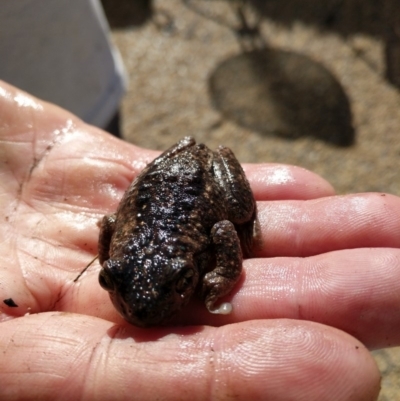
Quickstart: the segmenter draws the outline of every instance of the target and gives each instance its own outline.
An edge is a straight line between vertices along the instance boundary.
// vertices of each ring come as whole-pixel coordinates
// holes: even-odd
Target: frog
[[[257,238],[257,211],[255,199],[249,183],[239,162],[229,147],[221,146],[214,152],[203,144],[197,144],[193,137],[187,136],[165,151],[146,166],[126,190],[115,213],[102,217],[98,245],[99,262],[102,267],[99,274],[99,285],[107,291],[115,308],[124,319],[135,326],[148,327],[168,324],[188,303],[194,294],[199,295],[208,311],[214,314],[229,314],[233,308],[229,302],[217,303],[234,289],[241,275],[243,257],[250,257]]]

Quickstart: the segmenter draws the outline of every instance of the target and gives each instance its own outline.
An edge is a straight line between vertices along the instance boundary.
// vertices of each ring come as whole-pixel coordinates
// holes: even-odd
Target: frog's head
[[[125,260],[111,259],[105,261],[99,275],[99,282],[103,289],[107,290],[116,309],[127,321],[134,325],[143,327],[163,324],[187,303],[196,289],[199,277],[197,270],[191,261],[181,258],[160,259],[160,262],[145,260],[138,265],[138,261],[129,259]]]

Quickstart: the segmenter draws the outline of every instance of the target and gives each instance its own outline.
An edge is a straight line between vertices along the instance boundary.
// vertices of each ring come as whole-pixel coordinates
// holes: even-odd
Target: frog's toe
[[[218,314],[227,315],[231,313],[233,309],[232,304],[228,302],[225,302],[221,304],[216,308],[214,308],[213,305],[207,305],[207,309],[208,309],[210,313],[214,314]]]

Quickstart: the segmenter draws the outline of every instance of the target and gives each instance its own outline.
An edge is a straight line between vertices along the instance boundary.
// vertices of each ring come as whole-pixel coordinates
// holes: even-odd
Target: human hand
[[[130,145],[87,125],[61,109],[38,101],[2,82],[0,86],[0,172],[1,176],[0,283],[0,351],[0,399],[128,399],[155,400],[197,399],[348,400],[374,400],[379,392],[379,372],[365,345],[371,348],[400,344],[399,284],[400,268],[400,199],[390,195],[364,194],[334,197],[332,188],[321,178],[300,168],[278,165],[246,165],[245,169],[258,203],[263,245],[256,258],[245,260],[243,278],[230,298],[235,311],[229,316],[211,316],[200,302],[194,300],[179,318],[187,326],[141,329],[129,325],[118,316],[97,278],[99,267],[94,266],[74,284],[73,279],[97,251],[98,230],[96,223],[100,217],[115,210],[124,191],[134,177],[157,153]],[[19,306],[12,308],[1,302],[10,298]]]

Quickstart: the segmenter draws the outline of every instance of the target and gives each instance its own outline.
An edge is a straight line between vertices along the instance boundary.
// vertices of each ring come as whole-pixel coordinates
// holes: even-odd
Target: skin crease
[[[0,400],[131,399],[133,393],[140,400],[218,400],[377,400],[380,383],[379,372],[367,348],[400,345],[400,318],[398,311],[400,288],[400,198],[382,194],[360,194],[335,197],[331,186],[318,176],[301,168],[279,165],[246,165],[245,171],[258,202],[262,237],[262,243],[255,258],[245,260],[243,278],[228,298],[234,309],[230,316],[215,316],[208,313],[200,301],[192,301],[176,323],[188,326],[145,329],[136,328],[124,322],[113,308],[106,292],[99,287],[97,278],[100,267],[97,263],[74,284],[73,279],[97,251],[98,228],[96,223],[100,217],[115,210],[125,189],[142,168],[158,154],[123,142],[83,123],[59,108],[39,101],[4,83],[0,83],[0,203],[0,312]],[[18,307],[9,307],[2,301],[11,297]]]

